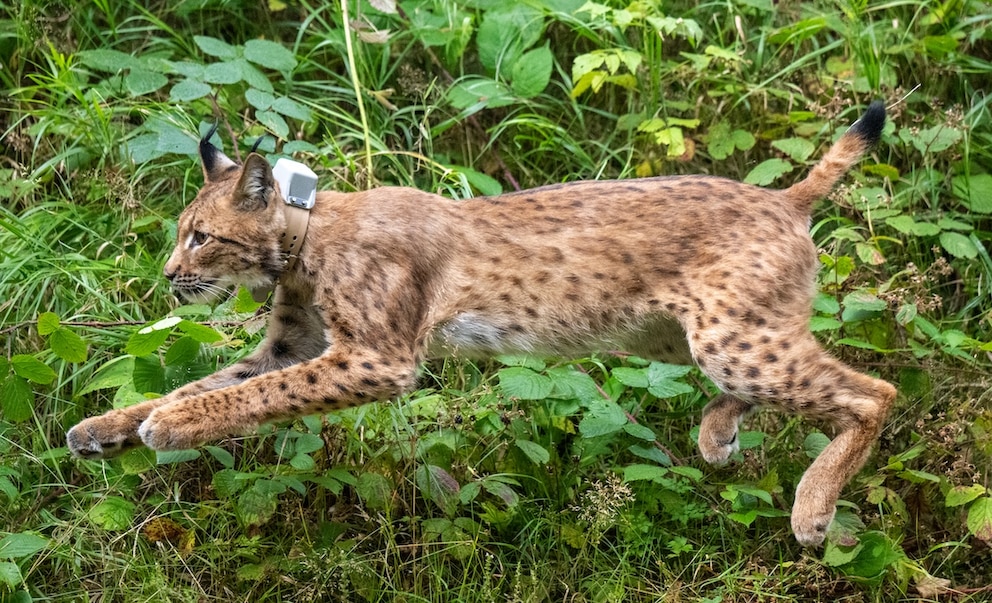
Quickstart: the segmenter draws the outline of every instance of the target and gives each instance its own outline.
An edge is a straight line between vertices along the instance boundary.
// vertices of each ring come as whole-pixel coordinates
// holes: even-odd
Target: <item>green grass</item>
[[[730,601],[856,601],[935,600],[983,601],[991,597],[992,457],[991,344],[992,118],[984,84],[992,75],[992,11],[983,2],[705,3],[584,5],[577,0],[512,3],[410,0],[398,14],[383,14],[365,2],[347,2],[349,17],[361,27],[346,37],[340,3],[192,0],[176,3],[27,1],[0,9],[2,163],[0,167],[0,455],[0,601]],[[717,390],[695,371],[665,382],[683,393],[661,399],[636,383],[643,361],[606,355],[580,359],[503,358],[480,364],[441,360],[425,367],[420,390],[400,400],[365,406],[168,456],[137,451],[109,464],[74,461],[64,446],[64,431],[80,419],[169,389],[247,354],[259,340],[261,321],[243,298],[214,307],[179,307],[160,276],[179,214],[201,182],[194,139],[216,121],[228,151],[242,155],[259,135],[266,153],[289,152],[317,169],[325,186],[346,191],[381,185],[409,185],[457,198],[578,179],[696,172],[751,179],[770,169],[776,188],[798,179],[832,139],[875,97],[893,104],[882,144],[812,218],[824,265],[813,325],[833,354],[899,385],[900,397],[877,451],[844,493],[841,527],[824,550],[803,550],[791,537],[787,515],[796,482],[825,437],[804,420],[760,413],[745,423],[744,450],[727,468],[710,468],[697,455],[693,438],[702,406]],[[190,320],[135,358],[137,328],[175,312]],[[240,59],[238,82],[210,66]],[[616,412],[627,412],[638,425],[608,422]]]

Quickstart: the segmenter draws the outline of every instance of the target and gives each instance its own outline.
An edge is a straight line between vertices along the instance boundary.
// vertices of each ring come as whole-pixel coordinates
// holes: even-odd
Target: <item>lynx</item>
[[[569,356],[596,350],[620,350],[670,363],[694,363],[723,391],[704,410],[697,444],[706,462],[722,465],[738,448],[738,426],[745,415],[763,403],[832,425],[838,434],[806,471],[796,489],[790,524],[799,543],[809,546],[822,544],[842,488],[865,462],[897,394],[893,385],[857,372],[825,353],[808,329],[818,256],[808,231],[812,208],[879,138],[885,119],[885,107],[877,101],[826,153],[805,179],[784,190],[771,190],[706,175],[558,184],[504,195],[455,201],[409,188],[382,188],[356,193],[320,192],[289,246],[283,238],[299,210],[284,202],[268,161],[254,152],[239,166],[204,138],[199,145],[205,184],[179,218],[178,241],[163,271],[177,293],[188,300],[207,301],[236,285],[275,288],[267,335],[258,349],[244,360],[163,396],[82,421],[67,433],[68,445],[75,456],[104,459],[141,444],[160,451],[188,448],[270,422],[396,397],[413,389],[422,360],[443,355],[474,357],[514,351]]]

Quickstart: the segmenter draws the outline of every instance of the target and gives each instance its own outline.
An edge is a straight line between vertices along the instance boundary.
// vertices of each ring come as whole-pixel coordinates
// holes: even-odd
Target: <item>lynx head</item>
[[[199,148],[205,183],[195,198],[179,217],[176,247],[164,267],[164,272],[177,294],[188,300],[206,302],[216,298],[232,286],[243,285],[251,288],[272,285],[278,278],[286,261],[280,249],[280,236],[284,228],[285,220],[275,180],[268,162],[261,155],[250,153],[242,166],[235,163],[209,142],[212,131],[200,143]]]

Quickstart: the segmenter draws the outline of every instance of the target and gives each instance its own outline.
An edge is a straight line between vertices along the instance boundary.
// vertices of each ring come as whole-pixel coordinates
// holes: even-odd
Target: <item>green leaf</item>
[[[249,483],[246,478],[250,475],[242,473],[230,468],[226,468],[215,473],[212,479],[212,484],[217,496],[224,500],[232,497],[239,492]]]
[[[258,90],[254,88],[249,88],[245,93],[245,97],[246,101],[258,110],[266,110],[270,109],[275,101],[274,95],[268,92]]]
[[[228,451],[217,446],[205,446],[204,448],[223,466],[228,469],[232,468],[234,466],[235,460],[232,454]]]
[[[732,132],[731,137],[734,143],[735,147],[739,150],[745,151],[750,149],[755,145],[756,140],[752,134],[744,130],[737,129]]]
[[[825,434],[818,432],[811,433],[805,438],[803,447],[806,454],[809,458],[813,459],[817,458],[822,451],[830,444],[830,440]]]
[[[139,475],[155,467],[156,463],[156,452],[144,447],[140,447],[129,451],[122,455],[119,461],[121,468],[126,475]]]
[[[170,82],[165,75],[157,72],[140,69],[132,69],[124,78],[125,85],[132,97],[137,97],[146,95],[156,91],[165,86]]]
[[[111,360],[100,367],[91,378],[84,388],[74,393],[77,398],[96,390],[112,388],[117,388],[131,381],[134,367],[134,358],[129,356],[122,356]]]
[[[23,354],[19,354],[10,357],[10,363],[15,373],[21,377],[35,383],[45,385],[49,384],[55,379],[56,375],[55,371],[39,360],[32,356]]]
[[[133,361],[132,379],[134,386],[136,392],[143,394],[154,393],[159,394],[163,394],[165,389],[165,374],[164,369],[160,362],[158,356],[149,356],[135,357]]]
[[[356,492],[366,506],[372,509],[383,511],[388,510],[392,502],[393,487],[391,482],[384,476],[373,472],[366,472],[359,475],[357,484],[355,485]]]
[[[156,461],[156,465],[165,465],[186,463],[200,458],[201,454],[199,450],[191,449],[185,450],[161,451],[155,451]]]
[[[945,499],[945,507],[954,507],[967,504],[985,494],[987,490],[982,484],[973,484],[969,486],[953,486],[947,493]]]
[[[978,174],[974,175],[960,175],[953,178],[952,182],[954,195],[963,201],[975,213],[987,214],[992,213],[992,174]]]
[[[947,150],[959,142],[962,137],[962,131],[943,125],[937,125],[932,127],[917,131],[906,128],[902,128],[899,132],[900,137],[904,140],[911,143],[922,154],[926,156]]]
[[[184,79],[173,86],[170,91],[170,101],[177,103],[186,103],[206,96],[211,93],[212,88],[204,82],[192,79]]]
[[[614,402],[607,400],[599,400],[586,412],[579,425],[579,431],[586,438],[611,434],[620,431],[628,421],[627,416],[621,407]]]
[[[207,344],[221,341],[225,338],[221,333],[211,327],[188,320],[183,320],[176,324],[178,329],[194,339],[198,342]]]
[[[644,425],[628,422],[623,427],[624,431],[635,438],[650,442],[655,441],[656,437],[652,429]]]
[[[3,419],[15,423],[22,422],[32,417],[34,397],[31,388],[26,380],[17,376],[8,376],[0,386],[0,408],[3,412]]]
[[[249,526],[261,525],[274,515],[278,504],[278,493],[271,488],[260,479],[238,497],[235,509],[241,521]]]
[[[256,111],[256,119],[265,126],[278,138],[284,139],[289,136],[289,128],[284,118],[277,112],[270,110],[264,110],[262,111]]]
[[[77,363],[84,362],[87,358],[87,346],[83,339],[76,333],[66,328],[57,328],[49,337],[48,343],[53,352],[60,358],[68,362]]]
[[[125,348],[126,353],[139,357],[146,356],[155,352],[165,343],[172,331],[172,326],[178,323],[181,319],[175,316],[176,320],[170,324],[168,328],[155,328],[155,325],[143,328],[132,334]],[[165,321],[159,321],[156,325],[166,324]]]
[[[669,468],[661,466],[642,464],[633,464],[624,467],[624,482],[643,481],[656,481],[666,477],[669,472]]]
[[[519,495],[513,490],[511,486],[503,482],[492,479],[487,479],[482,482],[482,486],[486,491],[502,500],[510,508],[516,507],[519,503]]]
[[[549,83],[553,65],[553,57],[548,44],[544,46],[525,52],[513,66],[511,73],[511,82],[513,91],[522,98],[531,98],[543,92]]]
[[[44,312],[38,316],[38,333],[42,336],[46,336],[52,333],[60,327],[60,321],[57,315],[51,312]]]
[[[309,472],[316,468],[316,463],[312,457],[308,454],[300,452],[294,455],[289,462],[292,467],[300,471]]]
[[[491,72],[511,69],[525,49],[534,44],[540,37],[544,27],[544,17],[541,11],[525,4],[513,2],[500,4],[485,12],[476,34],[476,46],[480,63]]]
[[[960,233],[954,232],[941,232],[939,239],[941,246],[949,253],[957,258],[972,259],[976,258],[978,254],[978,250],[975,245],[969,237]]]
[[[206,36],[194,36],[194,42],[205,54],[225,60],[233,59],[239,56],[239,50],[235,47],[215,38]]]
[[[428,500],[436,504],[447,513],[452,513],[457,503],[460,490],[460,485],[449,473],[440,467],[430,464],[422,464],[415,472],[415,480],[422,495]]]
[[[285,96],[276,99],[272,105],[272,109],[277,112],[288,117],[296,119],[305,122],[311,120],[311,114],[309,108],[302,104]]]
[[[973,503],[969,509],[967,520],[967,526],[970,533],[987,544],[992,544],[992,496],[979,499]]]
[[[525,400],[539,400],[547,398],[551,393],[553,386],[551,379],[532,370],[524,367],[510,367],[499,370],[498,374],[500,386],[505,396]]]
[[[649,382],[648,391],[653,395],[659,398],[669,398],[692,392],[693,388],[687,384],[677,380],[692,371],[690,366],[668,364],[656,362],[652,362],[647,371]]]
[[[78,52],[76,56],[82,64],[95,70],[114,74],[126,69],[138,68],[142,62],[129,54],[114,49],[104,48],[105,49],[83,50]]]
[[[792,164],[780,158],[775,158],[766,160],[751,170],[744,180],[745,183],[760,186],[765,186],[772,183],[783,175],[793,170]]]
[[[868,319],[876,316],[887,308],[887,302],[879,298],[875,295],[865,290],[856,290],[844,297],[842,304],[844,308],[842,314],[842,320],[845,322],[850,322]]]
[[[6,535],[0,541],[0,559],[19,559],[29,557],[33,555],[47,547],[49,543],[48,539],[32,533],[25,532]]]
[[[264,67],[278,71],[290,71],[297,66],[297,61],[293,53],[280,44],[270,40],[254,39],[247,42],[244,48],[244,56],[247,60]]]
[[[713,159],[722,161],[731,155],[735,149],[734,143],[730,136],[730,127],[726,122],[722,121],[711,127],[707,135],[707,151]]]
[[[164,361],[166,365],[171,366],[186,364],[190,363],[196,359],[200,351],[201,344],[193,338],[189,336],[185,336],[178,339],[170,346],[166,352]]]
[[[810,157],[815,149],[813,143],[806,139],[802,138],[788,138],[772,142],[772,146],[788,155],[795,163],[803,163]]]
[[[523,439],[518,439],[515,443],[518,448],[534,463],[540,465],[547,464],[550,459],[550,455],[547,449],[540,445],[532,441]]]
[[[516,100],[510,89],[500,82],[490,79],[478,77],[466,77],[450,88],[446,96],[447,100],[457,109],[467,109],[477,105],[488,108],[495,108],[513,104]]]
[[[11,589],[12,589],[22,583],[23,579],[18,564],[5,561],[0,563],[0,584],[5,584]]]
[[[204,80],[209,83],[225,85],[237,83],[242,80],[241,62],[235,61],[225,61],[227,62],[213,63],[205,67],[204,76]]]
[[[503,193],[502,187],[497,180],[487,175],[468,167],[457,165],[448,165],[447,167],[457,173],[463,175],[468,183],[481,194],[487,196],[494,196]]]
[[[91,522],[100,527],[107,530],[117,531],[129,529],[133,522],[136,506],[131,502],[120,497],[110,496],[92,507],[89,511],[88,516]]]
[[[628,387],[634,387],[646,389],[651,383],[647,373],[647,369],[634,368],[628,367],[618,367],[613,369],[612,376]]]

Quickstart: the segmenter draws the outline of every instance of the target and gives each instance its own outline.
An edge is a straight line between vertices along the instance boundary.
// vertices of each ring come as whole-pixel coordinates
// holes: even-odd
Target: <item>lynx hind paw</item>
[[[727,464],[733,454],[739,451],[738,427],[734,424],[732,433],[720,433],[711,428],[707,430],[707,424],[705,420],[699,431],[698,445],[705,462],[715,466],[722,466]]]
[[[808,547],[818,547],[824,542],[828,530],[834,518],[836,511],[836,506],[831,506],[828,510],[816,512],[803,506],[798,499],[793,508],[791,519],[792,530],[798,542],[802,545]]]
[[[196,427],[203,427],[202,423],[190,421],[181,417],[176,409],[169,409],[163,408],[152,412],[139,426],[137,432],[143,443],[152,450],[161,451],[170,451],[191,449],[203,443],[207,438],[198,436]]]
[[[139,445],[141,442],[133,426],[129,428],[105,414],[104,416],[88,418],[70,429],[66,436],[67,444],[72,454],[78,458],[94,460],[111,458]]]

